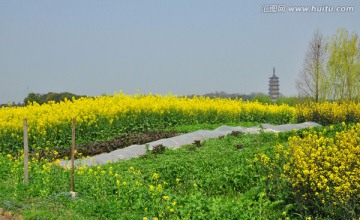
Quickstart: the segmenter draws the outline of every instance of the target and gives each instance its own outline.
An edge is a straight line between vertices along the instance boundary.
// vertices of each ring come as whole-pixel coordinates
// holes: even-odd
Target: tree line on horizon
[[[78,95],[68,92],[54,93],[56,92],[49,92],[45,94],[35,93],[32,92],[28,94],[23,103],[14,103],[16,102],[5,104],[0,104],[0,107],[13,106],[24,106],[30,103],[35,102],[39,104],[43,104],[52,101],[56,103],[60,102],[66,100],[64,99],[72,100],[73,98],[78,99],[82,97],[89,97],[82,95]],[[268,95],[260,92],[253,92],[249,94],[231,93],[227,93],[223,91],[218,91],[214,92],[208,93],[201,95],[197,95],[193,94],[191,95],[187,95],[187,97],[191,98],[195,96],[202,96],[212,98],[216,98],[216,97],[220,98],[241,99],[244,101],[257,101],[264,104],[272,104],[272,99]],[[281,95],[280,96],[275,103],[280,104],[286,103],[294,107],[299,100],[295,97],[288,97]]]
[[[35,102],[39,104],[43,104],[52,101],[56,103],[63,101],[66,99],[70,100],[74,98],[77,99],[81,98],[82,97],[86,97],[83,95],[78,95],[68,92],[54,93],[56,92],[48,92],[47,94],[33,93],[29,93],[28,96],[24,99],[24,103],[25,105],[28,103]]]

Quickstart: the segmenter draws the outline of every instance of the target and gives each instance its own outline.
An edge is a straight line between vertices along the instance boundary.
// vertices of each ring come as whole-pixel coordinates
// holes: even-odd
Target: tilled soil
[[[117,137],[111,140],[105,141],[99,141],[91,142],[86,144],[78,145],[75,148],[79,157],[94,156],[103,153],[107,153],[119,149],[132,145],[137,144],[143,144],[165,138],[173,137],[179,135],[179,132],[173,131],[147,131],[142,133],[128,133]],[[47,152],[44,150],[39,150],[31,152],[33,155],[37,154],[41,157],[46,158],[62,159],[66,156],[70,156],[71,152],[71,147],[60,147],[53,149],[58,153],[54,156],[53,152]],[[77,155],[74,156],[77,157]]]

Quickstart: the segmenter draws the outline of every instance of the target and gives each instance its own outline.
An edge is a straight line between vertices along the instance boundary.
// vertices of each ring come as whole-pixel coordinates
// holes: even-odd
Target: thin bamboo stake
[[[28,167],[28,134],[27,123],[27,119],[24,119],[23,123],[23,127],[24,145],[24,183],[27,184],[28,184],[29,180]]]
[[[74,174],[75,168],[74,163],[75,145],[75,136],[76,120],[77,119],[73,118],[72,123],[72,137],[71,160],[71,187],[70,192],[74,198],[76,194],[75,191]]]

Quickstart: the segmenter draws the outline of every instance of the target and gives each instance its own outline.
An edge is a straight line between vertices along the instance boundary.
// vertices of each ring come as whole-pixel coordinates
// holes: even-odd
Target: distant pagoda
[[[279,76],[278,78],[275,74],[275,66],[273,69],[273,74],[269,79],[269,93],[270,99],[271,97],[273,104],[279,96]]]

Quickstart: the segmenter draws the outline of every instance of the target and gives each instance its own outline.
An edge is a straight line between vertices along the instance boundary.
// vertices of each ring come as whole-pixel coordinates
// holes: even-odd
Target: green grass
[[[302,219],[310,217],[314,219],[329,219],[335,216],[346,216],[341,213],[337,215],[331,215],[331,208],[322,213],[311,209],[295,197],[289,180],[280,177],[284,172],[283,165],[287,162],[283,151],[278,151],[274,148],[280,144],[286,149],[288,146],[287,141],[290,136],[297,135],[306,139],[306,135],[300,130],[276,134],[260,132],[260,134],[235,134],[204,141],[200,144],[188,145],[175,150],[166,149],[162,153],[160,147],[156,155],[150,151],[142,157],[116,163],[112,163],[102,166],[76,169],[75,178],[75,190],[78,194],[76,199],[72,199],[69,193],[70,171],[50,164],[43,160],[30,162],[31,169],[29,186],[23,184],[23,166],[22,161],[9,155],[0,154],[0,207],[22,216],[26,219],[209,219]],[[341,124],[328,127],[318,127],[311,129],[326,137],[334,137],[336,133],[341,131],[345,128]],[[201,129],[213,129],[221,125],[200,124],[202,125],[177,126],[175,130],[186,132]],[[357,219],[359,215],[354,207],[355,213],[345,210]],[[257,125],[250,123],[246,126],[252,126]],[[232,126],[238,126],[238,124],[228,124]]]
[[[265,153],[271,155],[272,147],[277,143],[274,134],[264,134],[257,135],[241,135],[237,137],[227,136],[221,139],[212,139],[205,141],[201,147],[185,146],[176,150],[165,150],[164,154],[154,155],[106,165],[101,167],[86,168],[75,174],[75,190],[78,194],[78,198],[74,200],[69,197],[69,172],[53,166],[42,174],[40,170],[46,170],[40,162],[33,165],[30,175],[30,183],[27,187],[21,183],[22,170],[18,170],[7,176],[3,171],[0,186],[0,207],[13,211],[24,216],[25,219],[143,219],[143,217],[165,219],[278,219],[283,217],[282,212],[287,210],[291,206],[286,206],[287,189],[281,193],[275,192],[266,179],[267,173],[259,163],[254,162],[255,156]],[[14,166],[9,163],[4,160],[10,170]],[[239,144],[242,148],[238,149]],[[117,172],[118,176],[114,177]]]

